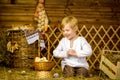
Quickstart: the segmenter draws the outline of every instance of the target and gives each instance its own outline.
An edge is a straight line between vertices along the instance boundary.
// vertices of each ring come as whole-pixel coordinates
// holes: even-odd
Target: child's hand
[[[69,49],[67,53],[69,57],[70,56],[74,56],[77,57],[76,51],[72,49]]]

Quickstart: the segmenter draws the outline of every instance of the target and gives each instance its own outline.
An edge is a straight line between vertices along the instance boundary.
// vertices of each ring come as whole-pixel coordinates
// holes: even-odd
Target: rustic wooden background
[[[50,40],[51,45],[50,49],[51,51],[51,55],[52,57],[52,52],[54,48],[55,48],[62,36],[61,30],[59,26],[61,21],[64,16],[72,14],[73,15],[77,17],[79,21],[79,32],[78,34],[85,37],[91,45],[93,50],[93,54],[92,56],[87,58],[88,61],[90,65],[90,68],[98,68],[100,60],[100,56],[101,56],[100,52],[102,49],[119,50],[120,50],[120,25],[119,27],[120,21],[120,4],[119,6],[120,1],[118,0],[56,0],[45,0],[45,9],[47,13],[49,19],[49,23],[50,27],[48,32]],[[35,26],[36,26],[36,22],[33,20],[34,16],[35,9],[37,4],[37,0],[1,0],[0,3],[0,30],[6,30],[11,28],[13,24],[23,25],[26,24],[31,24]],[[57,59],[55,58],[53,59],[56,64],[54,68],[60,68],[60,63],[61,59]],[[46,55],[47,55],[47,53],[43,53]],[[47,50],[47,46],[46,49],[44,50]]]
[[[65,16],[71,14],[76,16],[79,20],[80,24],[116,24],[114,25],[120,24],[120,4],[119,6],[120,1],[118,0],[56,0],[45,0],[45,7],[47,14],[49,18],[49,22],[52,24],[54,24],[59,21]],[[1,0],[0,3],[0,10],[1,8],[0,15],[0,23],[1,27],[4,26],[11,26],[13,24],[37,24],[33,21],[33,17],[37,3],[38,0]]]

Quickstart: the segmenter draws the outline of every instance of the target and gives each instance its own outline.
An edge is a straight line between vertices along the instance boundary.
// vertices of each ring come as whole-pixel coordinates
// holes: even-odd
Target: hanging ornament
[[[43,4],[44,2],[44,0],[39,0],[38,2]]]
[[[46,32],[49,26],[48,23],[48,19],[44,6],[43,2],[44,4],[44,0],[39,0],[38,3],[37,8],[36,6],[36,10],[34,16],[34,20],[37,21],[37,29],[41,32]]]

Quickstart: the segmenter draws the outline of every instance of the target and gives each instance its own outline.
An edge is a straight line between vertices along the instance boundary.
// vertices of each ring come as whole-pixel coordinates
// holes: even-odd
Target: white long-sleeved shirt
[[[63,71],[64,66],[67,65],[74,67],[85,67],[87,70],[89,67],[89,66],[86,60],[86,57],[91,55],[92,53],[92,48],[91,47],[84,37],[78,37],[78,38],[74,40],[73,45],[73,46],[74,47],[70,48],[70,40],[69,40],[66,38],[62,38],[59,43],[55,50],[54,49],[53,54],[55,57],[62,58],[64,59],[61,61],[62,69]],[[73,56],[69,56],[68,58],[67,52],[69,49],[74,49],[76,52],[77,53],[77,57]]]

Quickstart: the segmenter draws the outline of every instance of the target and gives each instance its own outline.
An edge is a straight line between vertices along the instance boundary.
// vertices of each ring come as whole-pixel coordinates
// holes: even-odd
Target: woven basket
[[[34,62],[35,71],[36,70],[45,71],[49,71],[53,68],[55,64],[52,60],[52,57],[50,60],[50,45],[49,38],[47,34],[44,35],[47,37],[48,45],[48,49],[47,53],[48,51],[47,58],[48,61],[44,62]],[[41,53],[39,43],[40,45],[40,38],[38,41],[38,57],[40,57]]]
[[[53,61],[50,61],[46,62],[34,62],[35,70],[45,71],[49,71],[54,67],[55,63]]]

